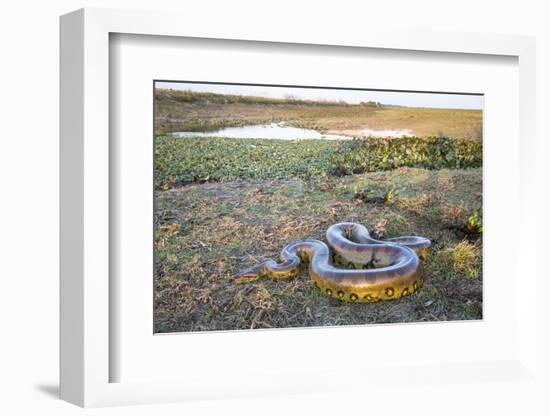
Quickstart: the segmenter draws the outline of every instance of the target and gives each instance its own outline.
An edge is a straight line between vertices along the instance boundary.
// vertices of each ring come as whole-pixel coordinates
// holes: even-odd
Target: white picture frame
[[[382,381],[401,376],[403,388],[432,383],[470,382],[481,388],[483,381],[500,379],[520,383],[526,380],[538,384],[536,353],[536,300],[537,272],[529,242],[535,241],[536,219],[530,209],[534,202],[534,186],[531,180],[535,170],[535,43],[533,38],[516,36],[460,33],[404,32],[397,28],[378,29],[350,28],[346,32],[328,33],[321,28],[304,32],[297,28],[280,31],[278,25],[266,25],[236,34],[230,24],[207,28],[200,20],[172,14],[98,9],[83,9],[61,17],[61,351],[61,398],[84,407],[191,400],[200,398],[241,397],[270,394],[309,393],[369,388]],[[330,45],[337,47],[373,48],[463,54],[505,55],[518,58],[519,71],[519,189],[515,190],[520,202],[517,207],[518,225],[523,231],[518,239],[517,263],[523,266],[522,285],[517,290],[517,346],[507,359],[463,363],[446,362],[408,367],[371,369],[342,381],[343,371],[330,370],[320,373],[271,374],[269,382],[230,383],[233,376],[221,374],[217,382],[190,376],[177,381],[111,382],[110,367],[117,358],[110,348],[110,312],[113,308],[109,278],[112,261],[109,250],[110,204],[110,172],[113,168],[109,155],[109,36],[116,33],[159,36],[274,42],[285,44]]]

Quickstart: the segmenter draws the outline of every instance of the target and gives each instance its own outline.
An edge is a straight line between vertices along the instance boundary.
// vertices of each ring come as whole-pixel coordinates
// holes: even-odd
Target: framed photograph
[[[180,15],[85,9],[61,17],[61,398],[84,407],[301,393],[362,392],[366,401],[403,394],[430,384],[460,383],[499,396],[492,383],[536,383],[536,268],[531,259],[537,221],[530,210],[534,166],[535,50],[532,38],[500,35],[404,32],[393,28],[329,35],[320,30],[307,33],[267,26],[241,36],[222,26],[211,30]],[[514,235],[511,256],[510,217],[523,232]],[[437,400],[446,401],[454,392],[444,387]]]

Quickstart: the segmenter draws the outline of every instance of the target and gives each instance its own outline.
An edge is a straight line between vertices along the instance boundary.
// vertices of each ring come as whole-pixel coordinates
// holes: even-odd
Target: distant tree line
[[[354,105],[342,100],[305,100],[289,94],[282,98],[276,98],[227,94],[222,94],[207,92],[199,92],[188,90],[162,89],[158,88],[155,92],[155,99],[159,102],[170,103],[168,102],[185,103],[216,104],[249,104],[272,105],[304,105],[327,106],[350,106]],[[369,101],[358,104],[361,106],[380,108],[384,106],[380,102],[372,101]]]

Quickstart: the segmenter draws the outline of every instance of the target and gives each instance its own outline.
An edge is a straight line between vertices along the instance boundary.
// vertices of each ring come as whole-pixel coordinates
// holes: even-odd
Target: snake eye
[[[338,297],[341,298],[344,296],[344,292],[340,290],[340,291],[337,292]]]
[[[330,288],[327,288],[326,291],[325,291],[328,296],[332,296],[333,292]]]
[[[389,287],[385,289],[385,293],[388,297],[392,297],[394,295],[395,291],[392,287]]]
[[[357,301],[358,297],[356,294],[352,293],[350,296],[350,300],[353,302]]]

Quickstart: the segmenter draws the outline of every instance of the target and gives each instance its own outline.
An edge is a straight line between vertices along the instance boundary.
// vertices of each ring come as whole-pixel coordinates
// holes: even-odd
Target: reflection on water
[[[204,132],[181,131],[172,133],[175,137],[212,137],[235,138],[262,139],[280,139],[284,140],[307,139],[326,139],[333,140],[350,139],[351,137],[342,135],[328,134],[322,134],[315,130],[283,126],[279,124],[271,123],[273,124],[255,125],[251,125],[239,127],[227,127],[216,131]]]

